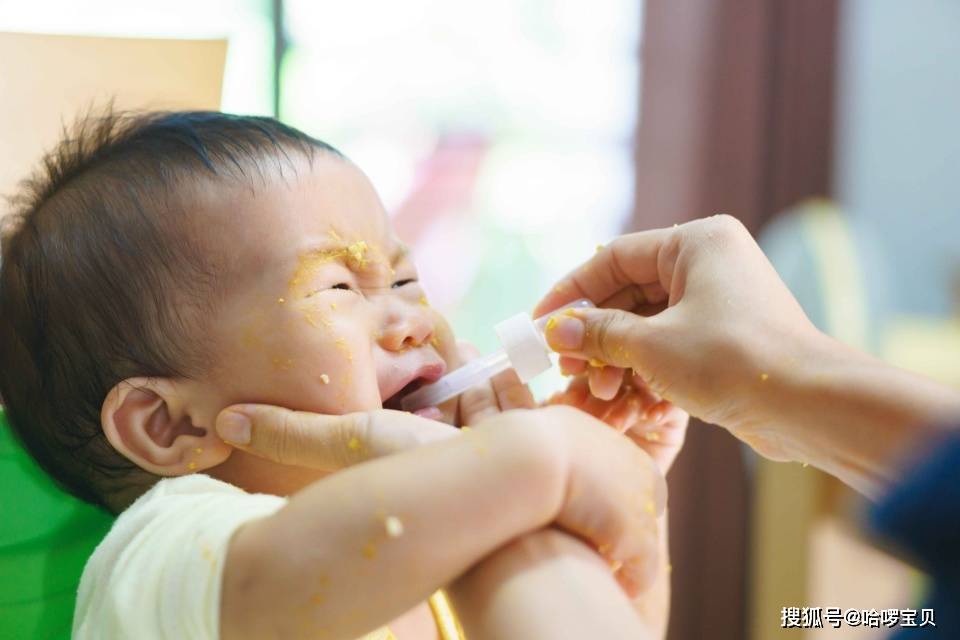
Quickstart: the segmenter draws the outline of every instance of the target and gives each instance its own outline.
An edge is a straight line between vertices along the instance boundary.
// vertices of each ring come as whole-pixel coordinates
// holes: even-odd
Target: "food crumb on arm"
[[[384,520],[384,525],[387,535],[391,538],[397,538],[403,535],[404,529],[403,523],[397,516],[387,516]]]

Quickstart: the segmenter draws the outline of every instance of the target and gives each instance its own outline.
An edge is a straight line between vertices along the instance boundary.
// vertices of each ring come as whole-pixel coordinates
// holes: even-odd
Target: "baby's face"
[[[233,403],[262,403],[321,413],[338,414],[382,407],[397,408],[401,392],[438,378],[457,363],[455,342],[447,322],[428,303],[407,249],[393,234],[379,198],[365,176],[353,164],[323,154],[315,159],[312,168],[305,162],[299,165],[298,174],[272,179],[252,190],[235,190],[224,199],[222,192],[204,208],[213,213],[217,246],[234,260],[234,279],[218,316],[214,333],[216,365],[198,395],[210,404],[203,413],[211,417]]]

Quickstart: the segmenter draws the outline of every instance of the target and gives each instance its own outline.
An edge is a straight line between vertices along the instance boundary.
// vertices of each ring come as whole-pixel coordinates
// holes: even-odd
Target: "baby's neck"
[[[278,464],[242,451],[237,450],[223,463],[209,470],[209,475],[223,481],[234,485],[251,493],[264,493],[283,496],[291,495],[313,482],[329,474],[321,471]]]

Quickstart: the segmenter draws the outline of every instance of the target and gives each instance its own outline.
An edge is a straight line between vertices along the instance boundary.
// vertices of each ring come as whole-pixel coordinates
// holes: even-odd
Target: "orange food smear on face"
[[[344,353],[348,361],[353,362],[353,355],[345,341],[343,337],[338,337],[335,341],[336,347]]]
[[[305,319],[312,327],[319,328],[321,324],[326,327],[332,326],[332,322],[321,314],[315,313],[311,310],[307,309],[303,313]]]
[[[366,254],[369,248],[365,241],[360,240],[349,245],[346,250],[352,263],[355,263],[361,271],[366,267],[367,261]]]
[[[350,244],[330,249],[319,249],[300,256],[297,268],[287,287],[293,292],[301,285],[309,284],[321,267],[333,261],[342,260],[350,269],[362,270],[366,268],[369,263],[367,256],[369,247],[365,240],[359,240]]]

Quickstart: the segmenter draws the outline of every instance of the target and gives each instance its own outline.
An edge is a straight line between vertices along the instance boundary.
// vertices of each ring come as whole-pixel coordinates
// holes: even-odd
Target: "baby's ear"
[[[221,440],[213,430],[195,426],[174,382],[163,378],[130,378],[119,383],[109,391],[102,407],[101,422],[105,435],[114,448],[141,468],[160,476],[176,476],[204,470],[220,464],[229,457],[232,448]]]

